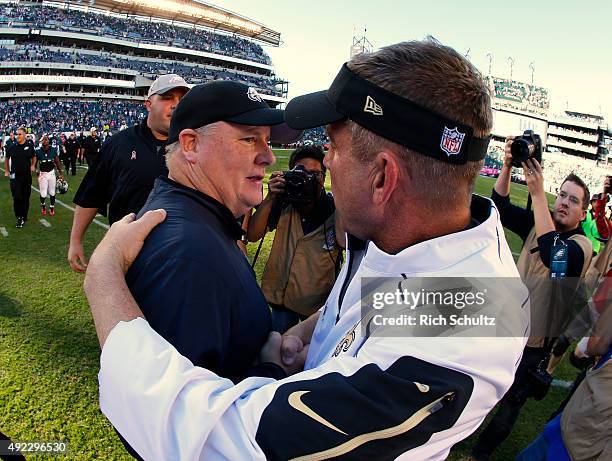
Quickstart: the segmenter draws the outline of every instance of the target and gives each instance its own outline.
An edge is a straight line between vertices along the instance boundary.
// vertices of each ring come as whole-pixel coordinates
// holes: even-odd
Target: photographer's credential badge
[[[336,240],[335,230],[333,229],[329,229],[331,230],[328,230],[325,236],[325,243],[323,247],[323,249],[327,251],[331,251],[334,249]]]
[[[558,242],[557,244],[558,236],[556,236],[552,247],[551,247],[550,270],[550,278],[561,278],[566,276],[567,269],[568,265],[568,249],[566,244],[561,239],[559,244]]]
[[[440,147],[448,156],[452,155],[456,155],[460,152],[464,138],[465,138],[465,134],[458,131],[456,127],[451,129],[445,126],[444,131],[441,138]]]

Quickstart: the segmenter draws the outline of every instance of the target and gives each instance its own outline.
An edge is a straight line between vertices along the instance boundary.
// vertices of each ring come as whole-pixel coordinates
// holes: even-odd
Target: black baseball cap
[[[168,144],[177,141],[181,131],[185,129],[196,129],[212,123],[221,121],[254,126],[271,126],[271,142],[285,144],[294,142],[302,136],[303,130],[290,128],[284,121],[284,110],[270,108],[255,88],[234,81],[215,81],[194,86],[180,101],[173,113],[169,130]]]
[[[345,63],[328,90],[312,93],[294,98],[288,104],[285,110],[285,119],[288,125],[296,129],[306,129],[325,125],[349,119],[384,138],[409,148],[424,155],[452,164],[464,164],[468,161],[477,161],[485,158],[490,136],[482,138],[474,136],[472,127],[448,118],[405,98],[376,85],[351,71]]]

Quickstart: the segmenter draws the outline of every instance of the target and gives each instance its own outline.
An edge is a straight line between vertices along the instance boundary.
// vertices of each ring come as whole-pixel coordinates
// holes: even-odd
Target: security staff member
[[[10,185],[13,202],[14,212],[17,220],[16,225],[17,228],[22,228],[27,218],[29,208],[32,180],[31,172],[34,171],[35,153],[32,143],[26,141],[26,135],[25,128],[22,127],[17,130],[17,143],[8,148],[5,160],[5,177],[10,177]],[[10,171],[9,168],[9,159],[10,161]]]
[[[111,224],[129,213],[139,211],[145,203],[156,178],[161,175],[167,176],[164,154],[164,144],[167,139],[171,115],[180,100],[190,88],[183,78],[175,74],[167,74],[159,77],[150,87],[145,105],[149,114],[140,124],[122,131],[106,140],[102,147],[99,160],[89,169],[74,198],[76,206],[68,251],[68,260],[72,269],[77,272],[84,272],[87,264],[83,248],[82,240],[87,228],[94,218],[98,210],[106,216],[108,207],[108,219]]]
[[[100,153],[101,145],[101,139],[97,135],[97,130],[95,127],[91,127],[90,132],[91,132],[91,136],[83,138],[82,143],[82,147],[84,152],[84,156],[88,166],[91,168],[98,158]]]
[[[80,144],[76,137],[76,135],[73,131],[66,140],[64,144],[64,147],[66,151],[65,157],[66,161],[65,160],[66,175],[70,170],[71,175],[74,176],[76,175],[76,165],[77,155],[80,148]]]

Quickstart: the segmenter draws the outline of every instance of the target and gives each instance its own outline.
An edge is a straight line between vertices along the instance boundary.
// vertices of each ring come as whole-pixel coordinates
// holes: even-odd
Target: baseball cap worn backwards
[[[384,138],[423,154],[447,163],[464,164],[470,161],[478,161],[485,158],[490,137],[481,138],[474,136],[472,127],[448,118],[374,84],[351,71],[345,63],[328,90],[312,93],[294,98],[288,104],[285,110],[285,120],[290,127],[297,129],[306,129],[325,125],[349,119]]]
[[[252,126],[271,126],[271,142],[285,144],[298,140],[302,135],[304,131],[291,128],[285,123],[283,110],[270,108],[254,88],[241,83],[229,81],[215,81],[194,86],[180,101],[173,113],[169,130],[168,144],[176,142],[181,131],[185,129],[196,129],[220,121]]]
[[[149,98],[153,95],[158,94],[163,94],[175,88],[186,88],[188,91],[190,87],[184,79],[180,76],[176,74],[166,74],[158,77],[151,85],[147,94],[147,98]]]

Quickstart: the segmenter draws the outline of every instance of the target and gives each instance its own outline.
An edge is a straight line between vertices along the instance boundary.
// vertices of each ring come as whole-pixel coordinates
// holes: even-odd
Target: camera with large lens
[[[542,144],[541,137],[533,132],[532,130],[525,130],[522,136],[519,136],[514,139],[511,145],[512,165],[514,167],[522,167],[522,163],[526,162],[528,159],[532,158],[536,160],[541,164],[542,162]]]
[[[297,165],[291,170],[283,172],[283,177],[285,181],[285,191],[282,197],[283,201],[293,204],[307,204],[315,201],[317,192],[318,178],[316,174],[307,171],[303,165]]]

